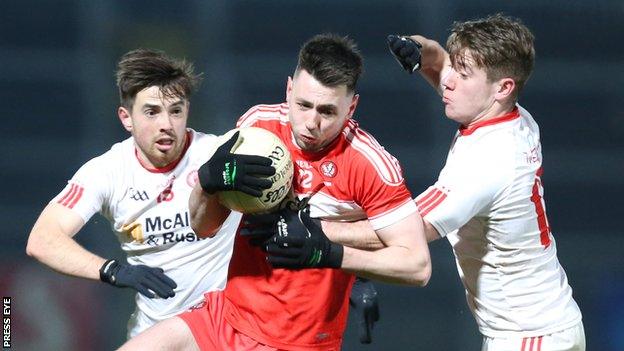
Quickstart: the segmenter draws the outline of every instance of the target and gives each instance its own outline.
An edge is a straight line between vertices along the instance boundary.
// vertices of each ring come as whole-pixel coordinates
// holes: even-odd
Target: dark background
[[[408,183],[415,196],[436,180],[457,125],[445,119],[440,98],[417,76],[405,75],[386,50],[385,37],[391,33],[407,34],[420,33],[445,42],[452,21],[471,19],[500,11],[521,18],[536,34],[537,65],[520,101],[541,125],[546,208],[562,262],[583,314],[588,350],[624,350],[624,283],[622,225],[624,114],[622,110],[624,74],[624,4],[621,0],[567,1],[355,1],[245,1],[241,0],[189,1],[74,1],[1,1],[0,7],[0,110],[5,117],[1,124],[3,152],[0,161],[2,192],[0,207],[0,292],[12,298],[13,347],[17,350],[112,350],[125,340],[125,325],[132,308],[132,292],[59,275],[29,259],[24,253],[27,236],[40,211],[82,164],[127,136],[116,117],[117,93],[113,76],[117,60],[124,52],[139,47],[158,48],[193,61],[204,76],[203,86],[193,99],[190,126],[199,130],[220,134],[232,128],[237,118],[254,104],[283,102],[287,77],[294,71],[298,47],[313,34],[329,31],[351,36],[358,42],[365,58],[365,72],[358,89],[361,96],[356,119],[402,162]],[[433,275],[428,287],[421,289],[378,284],[381,301],[381,321],[376,325],[373,345],[361,346],[351,325],[347,332],[343,350],[480,350],[481,338],[466,303],[448,243],[442,239],[432,244]],[[89,249],[107,257],[123,257],[107,222],[96,215],[76,238]]]

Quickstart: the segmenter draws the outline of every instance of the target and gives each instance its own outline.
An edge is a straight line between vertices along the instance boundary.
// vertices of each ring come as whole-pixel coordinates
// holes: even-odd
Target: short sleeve
[[[381,229],[397,222],[412,214],[417,210],[411,194],[405,183],[398,160],[381,148],[370,148],[372,155],[354,157],[350,160],[355,166],[348,180],[352,187],[352,193],[356,195],[356,200],[365,212],[374,230]]]
[[[436,183],[418,196],[416,202],[419,212],[424,219],[435,227],[440,235],[444,236],[466,224],[470,219],[481,214],[485,214],[489,211],[497,195],[510,183],[512,168],[503,155],[487,154],[474,152],[474,157],[464,159],[455,163],[451,167],[447,164]]]
[[[80,168],[68,182],[64,189],[55,197],[51,201],[59,204],[74,211],[86,222],[97,212],[101,211],[102,207],[107,201],[108,195],[110,194],[111,178],[108,174],[110,167],[106,167],[106,159],[103,155],[89,161]]]

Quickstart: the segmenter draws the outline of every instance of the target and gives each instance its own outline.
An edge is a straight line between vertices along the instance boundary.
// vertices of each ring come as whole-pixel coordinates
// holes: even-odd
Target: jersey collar
[[[462,136],[470,135],[480,128],[486,126],[488,126],[504,122],[510,121],[519,117],[520,116],[519,111],[517,105],[512,111],[504,115],[486,120],[481,122],[476,123],[468,127],[463,126],[463,125],[459,127],[459,131]]]

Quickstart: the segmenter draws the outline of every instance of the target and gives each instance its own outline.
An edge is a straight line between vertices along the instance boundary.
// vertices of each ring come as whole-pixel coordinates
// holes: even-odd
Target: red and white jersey
[[[574,326],[581,320],[581,313],[574,299],[564,271],[557,258],[556,247],[546,215],[541,178],[542,172],[542,160],[539,129],[531,115],[519,105],[511,113],[457,131],[444,167],[436,183],[416,198],[419,210],[424,219],[433,225],[442,236],[446,236],[453,248],[459,273],[465,288],[468,304],[475,317],[481,333],[490,337],[513,336],[521,335],[527,337],[549,334]]]
[[[339,269],[312,269],[296,270],[274,269],[266,262],[265,255],[260,249],[249,245],[247,240],[237,237],[229,270],[228,281],[225,291],[225,318],[236,329],[260,342],[280,349],[293,350],[339,350],[348,314],[348,301],[354,276]],[[295,166],[293,186],[297,196],[303,197],[316,191],[309,202],[312,216],[328,219],[350,221],[369,217],[374,228],[379,229],[395,223],[416,212],[416,207],[404,182],[398,162],[379,145],[372,136],[360,129],[355,121],[349,120],[339,136],[324,151],[316,153],[303,152],[294,141],[288,117],[288,104],[274,105],[259,105],[252,108],[239,120],[238,127],[258,127],[266,129],[279,136],[289,150]]]
[[[219,142],[216,136],[203,134],[189,129],[187,133],[188,140],[185,152],[179,161],[164,168],[147,169],[142,166],[137,157],[134,141],[132,137],[114,145],[108,152],[89,161],[81,167],[61,193],[52,200],[74,211],[87,222],[97,211],[110,221],[113,230],[127,255],[127,262],[134,265],[142,264],[164,269],[164,273],[178,284],[173,297],[166,300],[158,297],[151,299],[136,293],[137,309],[128,324],[130,338],[160,320],[173,316],[202,301],[204,292],[224,288],[227,276],[227,270],[236,230],[242,215],[233,211],[215,237],[204,239],[197,237],[190,226],[188,203],[191,191],[197,180],[197,170],[212,155]]]

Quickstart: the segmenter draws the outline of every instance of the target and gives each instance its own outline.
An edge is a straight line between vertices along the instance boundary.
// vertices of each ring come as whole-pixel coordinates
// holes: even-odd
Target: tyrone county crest
[[[336,176],[337,172],[337,168],[335,164],[331,161],[326,161],[321,164],[320,169],[321,173],[326,177],[332,178]]]

